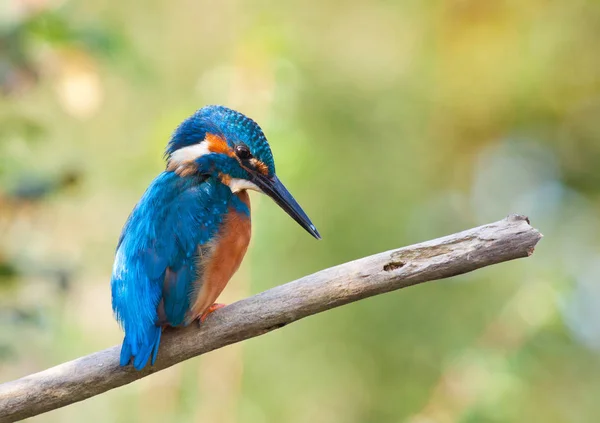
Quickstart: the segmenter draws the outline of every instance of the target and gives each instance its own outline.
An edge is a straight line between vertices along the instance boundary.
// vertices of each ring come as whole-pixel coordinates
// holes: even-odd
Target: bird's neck
[[[240,202],[246,206],[248,214],[249,216],[251,208],[249,195],[247,191],[248,190],[242,190],[234,194],[234,195]]]

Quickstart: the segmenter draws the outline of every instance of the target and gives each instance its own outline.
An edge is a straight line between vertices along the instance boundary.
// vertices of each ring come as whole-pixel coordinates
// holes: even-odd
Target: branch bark
[[[420,283],[450,277],[502,262],[530,256],[542,236],[524,216],[512,215],[500,221],[422,243],[373,255],[327,269],[234,303],[213,313],[203,325],[165,331],[156,364],[139,372],[130,367],[119,367],[119,345],[4,384],[0,385],[0,423],[11,422],[33,416],[80,401],[134,381],[201,354],[272,331],[305,317],[368,297],[396,290]]]

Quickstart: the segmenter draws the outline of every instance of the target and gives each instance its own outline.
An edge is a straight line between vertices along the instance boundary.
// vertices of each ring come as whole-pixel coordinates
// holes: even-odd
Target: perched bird
[[[111,282],[113,312],[125,333],[119,362],[123,367],[131,362],[138,371],[145,367],[149,359],[153,365],[158,352],[162,329],[167,326],[185,326],[198,319],[202,322],[208,314],[223,305],[213,304],[240,265],[249,244],[251,231],[250,204],[247,189],[267,194],[310,234],[320,240],[319,233],[303,210],[276,176],[273,157],[268,143],[260,127],[251,119],[240,113],[222,106],[206,106],[184,121],[173,133],[166,149],[167,168],[149,186],[127,220],[117,246]]]

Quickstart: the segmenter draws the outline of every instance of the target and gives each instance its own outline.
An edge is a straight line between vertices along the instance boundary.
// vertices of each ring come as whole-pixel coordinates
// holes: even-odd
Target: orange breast
[[[210,257],[206,258],[202,280],[198,281],[202,286],[190,311],[190,320],[198,318],[214,303],[240,265],[249,245],[251,234],[251,221],[249,216],[230,209],[220,229],[211,252]],[[249,196],[245,190],[235,194],[250,208]]]

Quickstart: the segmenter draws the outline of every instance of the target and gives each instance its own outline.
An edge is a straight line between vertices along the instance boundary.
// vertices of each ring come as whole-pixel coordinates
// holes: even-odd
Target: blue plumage
[[[157,348],[161,336],[157,309],[162,297],[168,323],[174,327],[183,324],[190,300],[189,293],[196,288],[191,285],[197,278],[196,262],[198,258],[198,247],[207,244],[216,233],[233,196],[229,188],[214,178],[182,178],[173,172],[163,172],[152,183],[134,210],[125,226],[117,251],[112,281],[113,308],[126,333],[124,344],[130,348],[122,353],[122,364],[127,364],[131,355],[141,357],[135,367],[140,368],[145,365],[153,349]]]
[[[254,121],[239,113],[221,106],[208,106],[196,112],[176,129],[166,149],[167,167],[150,185],[128,218],[118,242],[111,283],[112,306],[117,319],[125,331],[120,362],[123,367],[132,361],[136,369],[143,369],[149,360],[155,364],[163,326],[184,326],[207,311],[205,304],[214,301],[241,261],[249,240],[249,210],[245,189],[254,189],[270,196],[310,233],[320,237],[311,222],[274,174],[275,168],[270,148],[262,131]],[[228,219],[233,213],[237,220]],[[230,231],[245,231],[238,234]]]

